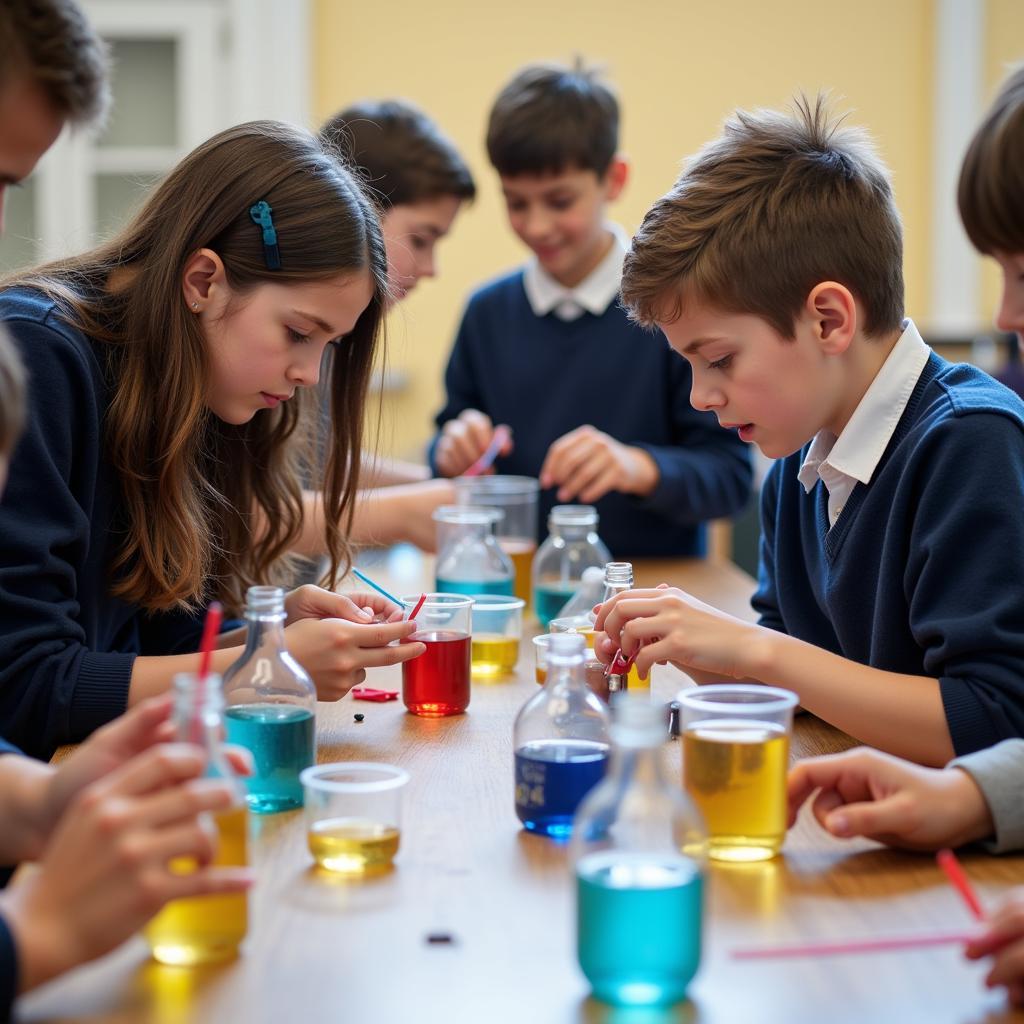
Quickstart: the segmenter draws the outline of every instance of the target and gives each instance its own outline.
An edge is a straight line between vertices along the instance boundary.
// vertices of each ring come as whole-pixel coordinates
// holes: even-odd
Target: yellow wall
[[[538,59],[568,60],[577,54],[606,65],[623,107],[623,149],[634,165],[631,185],[612,213],[629,231],[635,228],[649,205],[671,185],[681,159],[717,132],[724,117],[736,106],[780,106],[798,90],[832,89],[855,123],[870,127],[892,172],[906,233],[907,308],[920,321],[927,323],[930,186],[929,174],[934,0],[860,0],[855,4],[833,0],[633,0],[527,0],[501,5],[469,0],[395,1],[383,6],[340,0],[316,0],[315,112],[321,119],[355,98],[397,95],[424,107],[461,148],[476,175],[481,194],[440,248],[441,278],[424,282],[390,319],[390,363],[410,373],[409,389],[387,407],[383,449],[410,455],[431,434],[431,417],[441,403],[443,367],[466,295],[475,284],[523,260],[523,251],[508,230],[482,141],[488,108],[498,89],[521,64]],[[993,49],[1023,39],[1024,12],[1019,0],[991,0]]]

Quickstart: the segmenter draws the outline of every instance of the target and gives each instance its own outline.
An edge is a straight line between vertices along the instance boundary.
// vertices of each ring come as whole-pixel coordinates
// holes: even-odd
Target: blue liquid
[[[582,858],[577,866],[577,946],[579,963],[598,999],[618,1006],[667,1006],[682,999],[700,963],[703,890],[702,876],[694,862],[667,852],[662,860],[649,855],[610,852],[593,853]]]
[[[446,593],[470,595],[480,594],[513,596],[513,577],[487,580],[461,580],[457,581],[436,576],[436,590],[440,593]]]
[[[557,617],[563,606],[575,595],[581,584],[577,582],[575,585],[549,584],[541,584],[536,587],[534,595],[535,610],[539,621],[542,627],[547,628],[551,619]]]
[[[515,752],[515,802],[517,815],[527,830],[559,839],[568,838],[576,809],[584,797],[605,775],[609,749],[607,744],[583,740],[546,740],[526,744]]]
[[[301,807],[303,803],[302,789],[298,776],[301,771],[315,762],[315,716],[308,709],[286,704],[263,703],[228,707],[225,712],[227,741],[247,748],[252,754],[255,762],[255,774],[247,779],[249,808],[257,813],[269,813]]]

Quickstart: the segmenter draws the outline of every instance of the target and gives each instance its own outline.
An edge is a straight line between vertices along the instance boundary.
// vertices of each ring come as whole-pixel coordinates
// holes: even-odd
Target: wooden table
[[[250,934],[242,958],[226,967],[193,970],[165,967],[149,962],[141,939],[37,992],[20,1004],[25,1021],[184,1022],[355,1022],[359,1024],[528,1024],[648,1024],[677,1020],[729,1024],[877,1022],[993,1022],[1023,1019],[1006,1011],[1002,996],[983,989],[984,967],[966,963],[957,949],[752,963],[730,961],[729,950],[739,945],[961,929],[971,925],[966,911],[929,856],[892,852],[867,841],[840,842],[825,835],[805,813],[788,837],[782,856],[766,864],[711,867],[703,964],[686,1003],[664,1012],[615,1010],[593,1000],[575,962],[574,901],[565,848],[520,830],[513,808],[511,732],[516,709],[534,692],[532,652],[525,642],[515,680],[475,685],[468,714],[438,721],[406,715],[401,704],[340,703],[319,708],[319,759],[398,762],[412,773],[396,870],[373,881],[347,884],[313,872],[299,812],[255,818],[253,852],[259,880],[253,892]],[[752,581],[735,567],[710,561],[638,564],[638,583],[675,582],[713,604],[748,617]],[[988,905],[1024,878],[1024,858],[965,854],[962,861]],[[852,741],[817,720],[802,715],[795,728],[794,757],[840,749]],[[405,592],[419,590],[425,568],[421,559],[400,552],[369,570]],[[668,700],[687,680],[672,668],[654,674],[655,696]],[[664,748],[665,769],[678,780],[681,753],[677,741]],[[372,675],[370,684],[398,687],[398,669]],[[425,938],[434,931],[451,933],[453,945],[429,945]]]

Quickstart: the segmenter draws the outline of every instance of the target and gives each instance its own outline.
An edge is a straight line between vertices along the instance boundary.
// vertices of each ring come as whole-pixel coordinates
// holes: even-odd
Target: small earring
[[[199,305],[198,301],[193,301],[191,305],[192,310],[194,311],[198,311],[199,309]]]

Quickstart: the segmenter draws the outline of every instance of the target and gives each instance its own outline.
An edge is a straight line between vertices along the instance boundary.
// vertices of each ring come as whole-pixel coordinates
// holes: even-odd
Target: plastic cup
[[[584,636],[588,649],[593,649],[595,640],[594,623],[589,615],[579,615],[552,619],[549,623],[549,632],[554,633],[564,632],[577,633]]]
[[[525,602],[522,598],[499,595],[479,595],[473,595],[471,660],[472,676],[485,679],[494,678],[512,673],[518,660]]]

